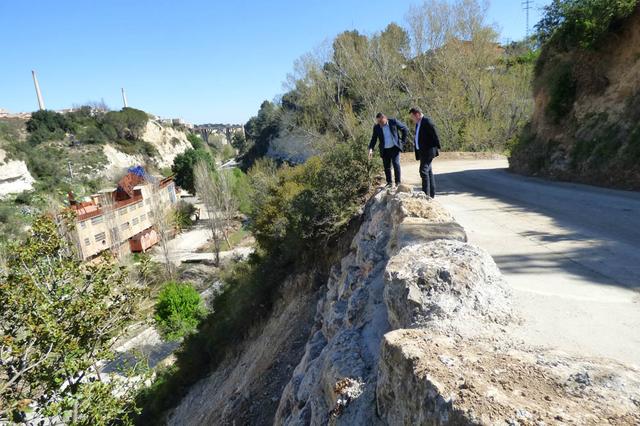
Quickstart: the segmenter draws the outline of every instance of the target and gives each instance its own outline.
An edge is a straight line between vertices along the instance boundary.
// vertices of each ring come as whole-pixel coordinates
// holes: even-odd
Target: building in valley
[[[176,188],[172,177],[162,179],[148,178],[140,168],[130,170],[118,183],[116,188],[103,190],[93,195],[87,201],[76,202],[70,194],[70,207],[76,216],[75,236],[81,258],[90,259],[107,249],[120,253],[133,252],[144,252],[159,241],[158,235],[154,227],[158,212],[164,212],[177,202]]]

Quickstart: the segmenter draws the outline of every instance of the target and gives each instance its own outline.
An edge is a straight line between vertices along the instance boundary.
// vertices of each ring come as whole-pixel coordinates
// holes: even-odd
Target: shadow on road
[[[504,169],[478,169],[436,174],[438,197],[469,195],[482,202],[473,204],[483,207],[470,211],[489,218],[507,213],[517,219],[519,227],[509,230],[522,237],[548,248],[548,252],[524,253],[515,246],[514,255],[495,255],[495,260],[504,272],[538,274],[543,278],[545,273],[560,269],[594,283],[640,289],[640,193],[603,189],[582,185],[553,182],[511,174]],[[551,225],[538,230],[536,222],[529,221],[532,213],[536,213],[550,219],[544,220]]]

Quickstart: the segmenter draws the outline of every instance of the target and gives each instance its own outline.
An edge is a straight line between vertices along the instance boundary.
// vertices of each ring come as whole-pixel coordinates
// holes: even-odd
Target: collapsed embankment
[[[374,196],[367,204],[359,231],[353,239],[349,253],[332,270],[326,284],[319,288],[308,285],[303,275],[285,282],[283,297],[264,326],[210,376],[197,384],[170,417],[170,424],[341,424],[345,425],[406,424],[640,424],[640,371],[614,362],[586,359],[525,347],[509,336],[510,326],[518,319],[511,307],[511,294],[492,258],[481,249],[467,243],[465,232],[441,206],[421,195],[399,192],[394,194],[383,191]]]

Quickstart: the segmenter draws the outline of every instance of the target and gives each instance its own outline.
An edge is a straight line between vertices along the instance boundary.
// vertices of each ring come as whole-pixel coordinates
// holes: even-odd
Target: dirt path
[[[640,194],[528,178],[508,173],[506,159],[437,159],[434,165],[438,191],[437,199],[450,211],[467,231],[470,241],[490,251],[514,291],[517,307],[525,322],[513,332],[528,343],[553,347],[572,353],[612,358],[640,366]],[[418,163],[405,158],[403,162],[404,181],[419,188]]]

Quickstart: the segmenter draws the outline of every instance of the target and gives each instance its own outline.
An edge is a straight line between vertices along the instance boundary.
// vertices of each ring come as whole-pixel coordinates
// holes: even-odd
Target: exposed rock
[[[10,194],[16,194],[24,191],[28,191],[33,189],[34,178],[31,175],[24,161],[14,160],[6,161],[6,155],[5,151],[0,149],[0,199]]]
[[[458,241],[438,240],[430,243],[407,246],[390,260],[386,269],[384,299],[388,309],[389,321],[393,329],[421,327],[437,328],[445,333],[454,331],[458,334],[475,334],[486,329],[486,321],[505,325],[513,319],[509,298],[510,293],[493,259],[484,251],[474,246]]]
[[[183,131],[174,129],[173,127],[164,126],[154,121],[149,121],[147,125],[142,139],[152,144],[157,150],[159,155],[155,158],[156,164],[160,167],[168,167],[172,165],[175,157],[181,153],[192,147],[187,138],[187,134]]]
[[[387,425],[440,425],[501,424],[524,425],[562,424],[585,425],[640,425],[640,376],[638,371],[613,362],[597,360],[583,360],[539,350],[524,350],[497,346],[495,341],[484,339],[463,339],[448,337],[423,329],[403,329],[386,334],[382,345],[377,383],[377,400],[379,413]],[[586,380],[591,376],[598,379]]]
[[[143,157],[138,155],[135,156],[127,154],[118,150],[110,144],[103,145],[103,151],[109,163],[105,167],[103,174],[110,179],[115,179],[121,176],[127,168],[143,163],[144,161]]]
[[[404,184],[399,184],[396,189],[397,192],[400,193],[410,193],[412,192],[412,188],[408,185]]]
[[[324,288],[312,294],[299,291],[310,287],[285,285],[288,290],[266,326],[208,378],[198,383],[171,417],[171,424],[192,424],[365,425],[509,424],[513,425],[574,424],[640,424],[640,371],[608,360],[591,360],[524,346],[511,337],[510,328],[517,319],[511,308],[511,295],[491,257],[481,249],[466,243],[466,234],[438,203],[420,194],[380,190],[367,204],[359,231],[353,239],[350,252],[332,270]],[[315,303],[315,318],[310,309]]]
[[[146,126],[142,139],[154,146],[159,154],[152,159],[159,168],[169,167],[173,164],[174,158],[179,154],[192,147],[190,143],[187,139],[187,134],[183,131],[162,125],[154,121],[149,121]],[[114,178],[123,173],[127,168],[144,163],[145,159],[140,155],[130,155],[122,152],[110,144],[106,144],[103,148],[104,153],[107,158],[108,163],[105,167],[103,174],[109,178]]]

